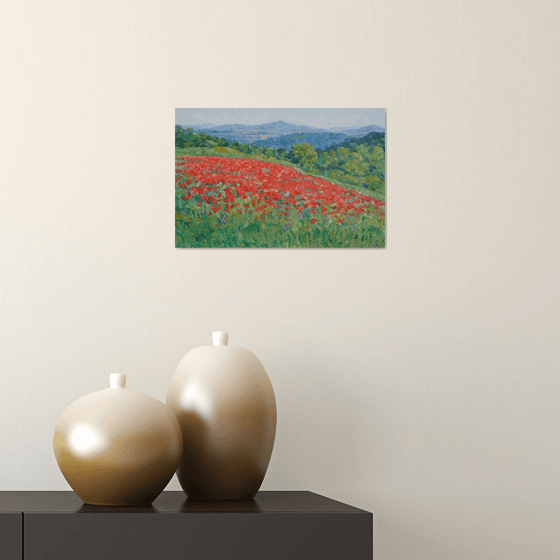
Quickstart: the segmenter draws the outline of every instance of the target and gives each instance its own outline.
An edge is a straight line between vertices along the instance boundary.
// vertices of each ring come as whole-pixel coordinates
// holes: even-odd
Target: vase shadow
[[[147,513],[157,513],[157,509],[152,505],[115,506],[84,504],[76,511],[79,513],[120,513],[124,512]]]
[[[194,512],[239,513],[258,513],[262,511],[254,499],[242,500],[207,500],[192,498],[187,498],[183,504],[181,510],[183,512]]]

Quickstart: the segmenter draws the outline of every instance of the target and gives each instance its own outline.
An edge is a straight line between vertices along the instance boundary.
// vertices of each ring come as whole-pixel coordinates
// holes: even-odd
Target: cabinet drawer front
[[[24,518],[24,538],[25,560],[313,560],[372,560],[372,514],[365,513],[307,513],[225,514],[219,513],[191,514],[139,513],[90,513],[86,514],[42,513],[25,513]]]
[[[0,512],[0,557],[4,560],[22,560],[22,555],[23,518],[21,512]]]

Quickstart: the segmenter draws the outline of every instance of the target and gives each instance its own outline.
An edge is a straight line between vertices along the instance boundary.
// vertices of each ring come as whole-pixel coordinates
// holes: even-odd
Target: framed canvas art
[[[385,109],[201,109],[177,108],[175,115],[175,248],[385,248]]]

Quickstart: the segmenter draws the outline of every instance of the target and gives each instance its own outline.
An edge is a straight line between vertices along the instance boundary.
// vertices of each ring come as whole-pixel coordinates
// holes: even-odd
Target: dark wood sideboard
[[[192,501],[181,491],[163,492],[150,507],[110,507],[85,505],[74,492],[28,491],[2,491],[0,495],[0,559],[5,560],[320,560],[373,560],[373,517],[371,513],[308,491],[259,491],[253,500],[225,502]]]

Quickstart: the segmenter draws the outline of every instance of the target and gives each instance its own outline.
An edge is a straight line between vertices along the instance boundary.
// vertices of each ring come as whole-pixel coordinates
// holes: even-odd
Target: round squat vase
[[[180,484],[188,497],[196,499],[219,500],[247,500],[253,498],[261,486],[269,464],[275,439],[277,415],[275,396],[271,382],[263,366],[257,357],[246,348],[228,345],[228,332],[213,332],[213,346],[201,346],[190,351],[179,364],[172,378],[167,394],[166,403],[176,416],[181,427],[183,438],[183,453],[177,473]]]
[[[55,428],[53,443],[56,460],[64,477],[75,492],[86,504],[123,506],[136,505],[149,505],[164,489],[172,477],[180,461],[182,449],[182,436],[180,427],[173,413],[160,401],[143,393],[125,388],[126,376],[121,373],[110,374],[110,388],[95,392],[77,400],[63,412]]]

